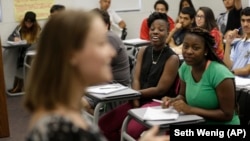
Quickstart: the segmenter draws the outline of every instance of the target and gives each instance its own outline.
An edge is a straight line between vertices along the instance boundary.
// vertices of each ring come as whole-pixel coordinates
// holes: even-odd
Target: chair
[[[245,88],[241,89],[237,89],[236,92],[236,99],[239,106],[239,112],[240,124],[243,125],[250,125],[250,103],[249,105],[250,99],[250,90]]]

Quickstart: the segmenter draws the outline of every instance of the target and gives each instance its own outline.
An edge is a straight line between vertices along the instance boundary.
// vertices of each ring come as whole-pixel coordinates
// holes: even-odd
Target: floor
[[[10,137],[4,138],[0,138],[0,141],[24,141],[27,130],[27,126],[30,118],[29,114],[25,109],[22,103],[23,97],[24,96],[7,96],[7,104],[9,123],[10,133]]]
[[[30,116],[29,115],[27,111],[25,109],[22,102],[23,102],[23,97],[22,95],[18,96],[12,96],[6,95],[7,100],[7,104],[9,123],[10,133],[10,137],[4,138],[0,138],[0,141],[24,141]],[[10,89],[13,85],[13,81],[15,76],[13,74],[17,73],[16,67],[18,52],[18,48],[13,48],[9,49],[2,49],[4,71],[5,83],[6,89]]]

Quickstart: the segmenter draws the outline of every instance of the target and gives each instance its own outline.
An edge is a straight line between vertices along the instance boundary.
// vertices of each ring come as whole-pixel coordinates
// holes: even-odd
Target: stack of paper
[[[104,84],[106,85],[92,86],[87,88],[87,92],[89,93],[100,94],[108,94],[112,93],[125,89],[129,88],[127,87],[126,87],[120,84]]]
[[[244,78],[236,76],[235,75],[235,80],[236,86],[240,86],[238,87],[243,86],[250,86],[250,79],[248,78]]]
[[[143,120],[175,120],[179,117],[179,113],[174,109],[172,108],[164,109],[160,109],[152,108],[148,107],[144,115]]]

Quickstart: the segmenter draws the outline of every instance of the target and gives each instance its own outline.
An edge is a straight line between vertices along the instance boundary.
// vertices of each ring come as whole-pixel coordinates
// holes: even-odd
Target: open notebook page
[[[173,108],[172,107],[165,109],[160,109],[152,108],[148,107],[144,115],[143,120],[175,120],[179,117],[179,113]]]

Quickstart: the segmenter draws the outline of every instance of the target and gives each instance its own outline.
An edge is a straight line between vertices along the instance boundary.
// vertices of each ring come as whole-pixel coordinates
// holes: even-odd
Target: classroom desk
[[[180,114],[180,115],[177,120],[168,120],[150,121],[144,121],[143,118],[147,108],[135,108],[137,109],[132,109],[128,111],[128,115],[125,119],[122,126],[121,135],[121,141],[127,140],[132,141],[136,141],[131,136],[127,134],[126,130],[129,122],[132,119],[134,119],[143,125],[148,128],[150,128],[155,125],[158,125],[161,131],[164,131],[169,130],[171,124],[172,125],[180,125],[193,124],[197,124],[201,123],[205,121],[204,118],[197,115],[188,115]],[[153,108],[161,108],[161,106],[157,106]]]
[[[9,89],[13,87],[13,82],[14,78],[17,73],[17,64],[18,58],[20,54],[21,51],[25,49],[25,50],[31,46],[30,44],[18,44],[14,45],[8,44],[7,42],[2,44],[3,52],[3,57],[4,75],[6,87],[6,93],[11,96],[21,95],[25,93],[21,92],[17,93],[9,93],[8,90]]]
[[[140,38],[134,38],[136,39],[131,39],[123,40],[124,45],[127,46],[138,47],[150,45],[150,41],[146,40],[138,39]]]
[[[99,111],[102,106],[107,103],[115,102],[120,101],[125,101],[130,100],[137,99],[142,95],[139,92],[130,88],[126,88],[128,89],[120,90],[120,91],[109,94],[101,94],[87,93],[86,96],[90,98],[96,100],[94,101],[98,101],[98,103],[95,108],[94,111],[94,116],[92,116],[94,124],[98,124],[99,117],[100,115],[100,111]],[[90,116],[92,115],[87,115]]]

